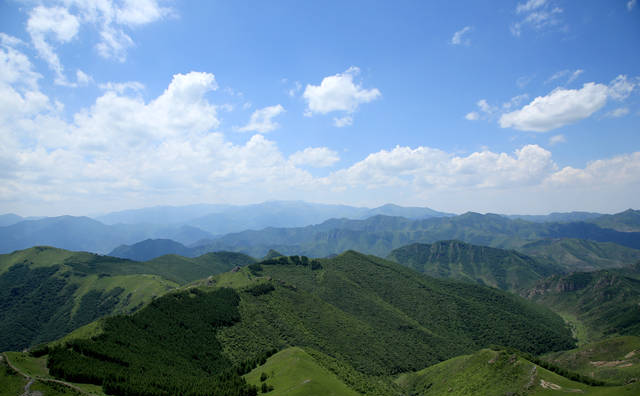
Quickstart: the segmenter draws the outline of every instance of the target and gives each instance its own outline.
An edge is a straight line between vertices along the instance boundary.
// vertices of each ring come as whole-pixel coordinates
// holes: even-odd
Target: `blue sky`
[[[542,213],[573,210],[614,212],[637,206],[640,189],[640,6],[634,0],[598,1],[525,0],[521,1],[271,2],[61,0],[0,2],[0,211],[28,215],[83,214],[163,204],[176,205],[205,202],[250,203],[278,199],[374,206],[386,203],[425,206],[452,212]]]

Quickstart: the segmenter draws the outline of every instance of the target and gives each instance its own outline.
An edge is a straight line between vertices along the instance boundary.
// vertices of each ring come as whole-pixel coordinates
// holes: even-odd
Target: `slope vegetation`
[[[563,272],[561,268],[547,264],[543,264],[530,257],[516,251],[473,245],[458,241],[440,241],[432,244],[413,244],[393,250],[387,258],[430,276],[463,280],[511,291],[516,291],[531,285],[540,279],[556,273]]]
[[[229,270],[235,266],[253,263],[253,259],[242,254],[221,252],[212,253],[196,258],[185,258],[177,256],[166,256],[147,263],[140,263],[122,259],[83,252],[74,252],[48,247],[36,247],[0,256],[0,350],[19,350],[35,344],[53,340],[104,315],[131,312],[143,306],[153,299],[182,284]]]
[[[583,341],[597,340],[605,336],[618,334],[640,336],[640,311],[637,307],[640,303],[640,265],[632,267],[591,272],[580,272],[567,275],[555,275],[540,281],[533,287],[524,293],[529,299],[542,304],[574,320],[580,325],[584,326]]]
[[[484,349],[470,355],[459,356],[422,370],[416,373],[402,375],[396,381],[411,395],[437,396],[441,395],[454,396],[465,396],[480,395],[493,396],[516,395],[551,395],[584,394],[598,396],[632,395],[640,391],[640,383],[623,386],[592,386],[573,381],[540,367],[518,355],[501,350]]]

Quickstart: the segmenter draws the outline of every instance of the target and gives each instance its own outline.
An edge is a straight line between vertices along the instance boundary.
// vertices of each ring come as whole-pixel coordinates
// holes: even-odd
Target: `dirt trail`
[[[20,396],[42,396],[42,393],[38,391],[30,391],[30,386],[37,380],[45,383],[47,382],[60,384],[68,387],[82,394],[92,396],[97,396],[68,382],[58,380],[39,377],[32,377],[21,371],[11,363],[12,362],[3,355],[5,354],[0,354],[0,361],[5,360],[8,365],[15,371],[22,376],[28,379],[30,381],[24,387],[25,392]]]

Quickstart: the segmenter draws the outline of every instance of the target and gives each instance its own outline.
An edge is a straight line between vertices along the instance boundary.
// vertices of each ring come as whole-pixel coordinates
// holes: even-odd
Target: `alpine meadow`
[[[545,395],[640,396],[640,3],[636,0],[348,1],[10,0],[0,3],[0,396],[541,396]]]

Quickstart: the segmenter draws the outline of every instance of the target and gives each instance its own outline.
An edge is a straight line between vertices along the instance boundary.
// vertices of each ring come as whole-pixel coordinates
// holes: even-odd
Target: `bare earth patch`
[[[594,366],[599,367],[628,367],[632,365],[632,363],[631,363],[626,360],[618,360],[614,361],[593,361],[589,362]]]

